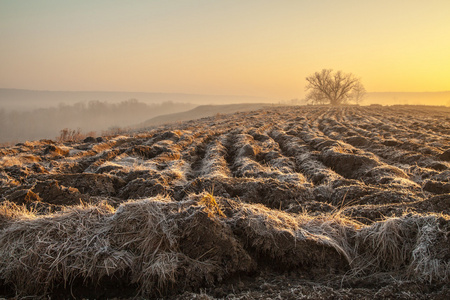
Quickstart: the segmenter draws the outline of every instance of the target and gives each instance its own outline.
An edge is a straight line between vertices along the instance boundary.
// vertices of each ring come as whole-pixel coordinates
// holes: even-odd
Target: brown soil
[[[159,297],[170,299],[373,299],[377,298],[406,299],[446,299],[450,290],[450,136],[449,109],[447,107],[282,107],[208,118],[152,128],[127,135],[87,140],[81,143],[28,142],[0,150],[0,297],[106,298]]]

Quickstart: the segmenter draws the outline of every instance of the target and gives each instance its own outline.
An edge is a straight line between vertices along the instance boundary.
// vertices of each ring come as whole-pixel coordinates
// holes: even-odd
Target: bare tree
[[[315,72],[313,75],[306,77],[307,82],[306,91],[309,91],[306,97],[309,100],[314,103],[328,103],[332,105],[339,105],[344,104],[353,99],[355,94],[354,93],[355,88],[358,88],[361,92],[365,90],[361,83],[359,78],[357,78],[351,73],[347,74],[340,71],[333,73],[333,69],[324,69],[320,72]],[[360,101],[362,98],[358,98]]]
[[[360,102],[362,102],[366,95],[366,90],[359,80],[355,85],[350,95],[350,99],[356,103],[358,106]]]

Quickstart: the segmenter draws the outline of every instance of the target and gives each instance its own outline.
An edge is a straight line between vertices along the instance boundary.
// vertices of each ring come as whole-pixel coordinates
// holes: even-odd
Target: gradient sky
[[[164,92],[249,95],[286,99],[304,96],[305,77],[326,67],[358,75],[369,92],[394,91],[450,91],[450,0],[416,0],[362,1],[336,0],[322,1],[318,0],[278,1],[253,0],[125,1],[100,0],[80,1],[44,1],[0,0],[0,87],[45,90],[78,90]]]

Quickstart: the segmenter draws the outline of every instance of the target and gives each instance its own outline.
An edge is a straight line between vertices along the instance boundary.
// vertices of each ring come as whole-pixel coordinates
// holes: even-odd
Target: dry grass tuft
[[[34,213],[29,211],[23,206],[19,206],[14,203],[7,201],[5,201],[0,203],[0,230],[11,222],[15,220],[22,219],[31,219],[35,218],[35,217]]]
[[[409,214],[398,218],[390,218],[373,224],[364,228],[357,233],[356,240],[356,248],[359,253],[357,266],[353,271],[372,273],[388,271],[397,272],[411,278],[423,281],[446,282],[450,277],[450,248],[448,242],[448,235],[450,223],[447,217],[432,214],[428,215]]]
[[[111,237],[114,247],[130,253],[134,253],[135,257],[131,266],[132,282],[140,284],[140,288],[141,293],[150,293],[154,287],[163,288],[170,282],[175,282],[175,271],[178,265],[178,257],[175,251],[177,247],[178,229],[176,221],[172,215],[177,211],[178,204],[167,198],[159,197],[155,199],[148,199],[137,201],[130,201],[121,205],[111,217]]]
[[[225,215],[219,207],[216,200],[212,194],[208,193],[204,193],[199,202],[200,204],[205,206],[214,214],[216,214],[223,217],[227,217]]]
[[[357,244],[364,254],[372,259],[364,260],[367,265],[362,267],[365,269],[376,269],[381,270],[398,269],[404,266],[407,262],[409,249],[411,246],[406,244],[408,232],[413,234],[405,223],[401,218],[391,218],[377,223],[365,228],[358,232]]]
[[[75,278],[80,277],[94,282],[125,268],[130,263],[130,257],[125,253],[111,249],[105,226],[105,217],[112,212],[112,207],[102,204],[98,206],[79,206],[75,208],[68,209],[62,213],[43,217],[27,218],[20,216],[17,220],[13,220],[0,234],[0,255],[1,259],[0,264],[1,276],[4,281],[13,283],[18,290],[31,294],[45,293],[55,285],[63,282],[64,286],[71,283]]]
[[[433,282],[431,281],[445,282],[450,279],[450,259],[449,232],[450,224],[449,220],[442,217],[432,215],[430,216],[424,217],[419,228],[416,242],[412,251],[412,258],[411,263],[408,267],[411,277],[418,277],[424,281]]]
[[[267,255],[288,265],[293,266],[309,265],[318,266],[322,266],[330,262],[341,264],[342,262],[341,256],[344,257],[345,264],[350,264],[353,256],[352,250],[346,238],[350,232],[354,232],[358,225],[338,217],[329,216],[325,217],[312,217],[305,214],[294,216],[284,212],[269,209],[261,205],[254,205],[244,204],[237,210],[233,219],[236,223],[236,227],[242,234],[250,245],[250,246],[263,255]]]

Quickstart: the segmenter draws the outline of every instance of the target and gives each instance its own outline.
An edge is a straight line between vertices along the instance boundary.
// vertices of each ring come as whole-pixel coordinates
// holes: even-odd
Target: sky
[[[325,68],[351,73],[359,77],[368,92],[415,92],[450,91],[450,0],[388,0],[367,1],[335,0],[280,0],[276,1],[254,0],[125,1],[105,0],[49,1],[0,0],[0,88],[9,88],[43,90],[156,92],[231,95],[244,95],[285,99],[300,98],[305,95],[306,76]]]

